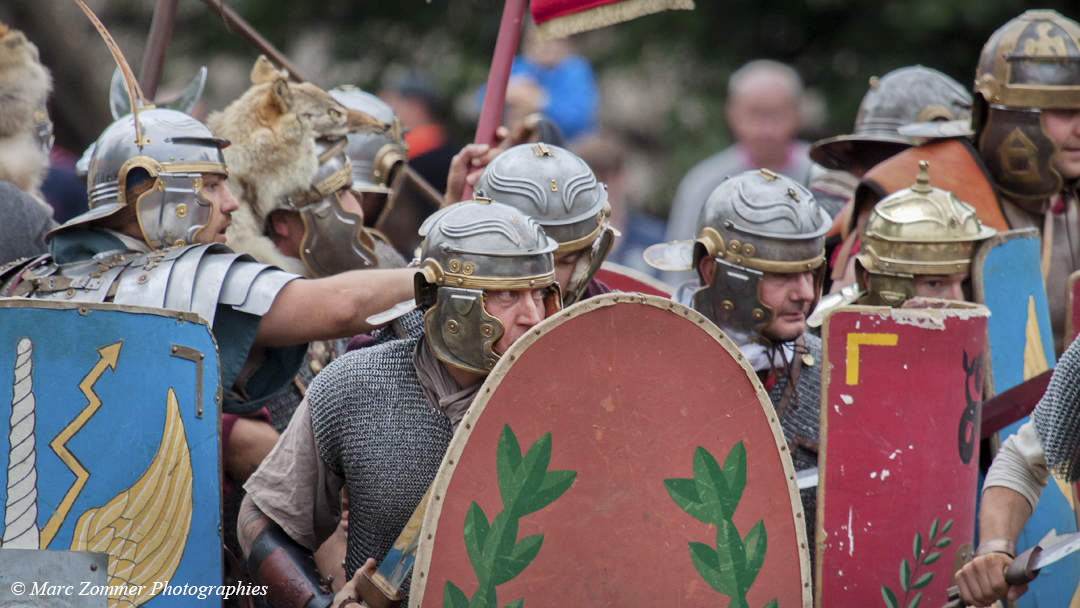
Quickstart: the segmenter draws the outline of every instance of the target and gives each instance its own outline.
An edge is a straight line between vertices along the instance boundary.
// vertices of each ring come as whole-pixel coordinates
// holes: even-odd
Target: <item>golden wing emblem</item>
[[[71,550],[105,552],[110,555],[108,570],[108,586],[143,585],[142,594],[135,596],[109,596],[109,608],[139,606],[153,597],[153,582],[171,580],[182,557],[190,529],[192,509],[192,471],[185,430],[174,391],[170,388],[168,392],[166,419],[161,443],[149,467],[135,483],[100,508],[87,510],[76,523]]]

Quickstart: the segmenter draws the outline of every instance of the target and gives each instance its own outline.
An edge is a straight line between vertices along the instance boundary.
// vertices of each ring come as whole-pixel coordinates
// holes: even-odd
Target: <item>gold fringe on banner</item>
[[[694,0],[620,0],[620,1],[549,20],[538,26],[538,40],[542,42],[553,39],[567,37],[573,34],[597,29],[666,10],[694,10]]]

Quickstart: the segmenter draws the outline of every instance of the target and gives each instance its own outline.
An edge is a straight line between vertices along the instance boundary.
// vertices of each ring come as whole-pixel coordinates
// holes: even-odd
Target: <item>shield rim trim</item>
[[[808,544],[801,500],[795,481],[795,470],[777,416],[768,395],[754,371],[737,346],[714,324],[698,312],[673,300],[639,293],[609,293],[584,300],[544,320],[516,341],[499,360],[484,382],[479,393],[466,412],[444,456],[432,485],[432,502],[427,507],[422,525],[423,534],[420,540],[414,565],[409,608],[419,608],[425,592],[428,579],[425,575],[431,561],[433,544],[427,540],[435,538],[442,507],[441,497],[449,486],[456,465],[449,462],[459,460],[472,431],[472,424],[483,412],[490,398],[506,376],[513,362],[532,344],[564,323],[595,310],[622,303],[639,304],[667,310],[680,315],[712,336],[741,367],[755,388],[755,392],[773,436],[786,476],[800,558],[802,606],[808,608],[812,606],[812,594]],[[802,518],[794,517],[797,512]]]
[[[637,270],[614,262],[604,261],[601,265],[601,269],[607,270],[614,273],[621,274],[645,284],[659,291],[664,292],[670,297],[674,295],[675,289],[666,283],[654,277]],[[641,293],[639,292],[629,292],[632,293]]]

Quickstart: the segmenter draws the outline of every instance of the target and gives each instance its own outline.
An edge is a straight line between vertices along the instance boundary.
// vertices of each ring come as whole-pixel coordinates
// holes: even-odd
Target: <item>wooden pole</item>
[[[502,120],[508,83],[513,60],[517,50],[523,21],[528,0],[506,0],[481,110],[473,143],[495,145],[495,132]],[[467,183],[464,194],[466,199],[471,197],[472,189]]]
[[[512,63],[517,50],[523,20],[528,0],[506,0],[484,97],[474,142],[495,145],[495,131],[501,122]]]
[[[226,6],[218,0],[203,0],[208,7],[223,19],[227,27],[234,29],[244,38],[272,61],[286,70],[293,79],[298,82],[304,82],[309,81],[287,58],[232,9]]]
[[[168,50],[175,23],[178,0],[158,0],[156,5],[139,75],[139,84],[148,102],[153,103],[161,77],[163,66]]]

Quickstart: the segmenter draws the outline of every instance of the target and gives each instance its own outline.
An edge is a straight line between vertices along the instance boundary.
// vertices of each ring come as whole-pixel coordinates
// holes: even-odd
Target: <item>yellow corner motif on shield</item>
[[[899,335],[891,333],[848,333],[846,360],[846,385],[857,385],[859,381],[859,365],[860,347],[864,345],[889,346],[896,346]]]
[[[109,608],[140,606],[154,596],[153,582],[171,580],[183,555],[191,525],[192,509],[193,474],[185,430],[174,391],[168,390],[166,418],[161,443],[149,467],[135,483],[100,508],[86,510],[76,523],[70,550],[105,552],[109,553],[108,586],[143,586],[143,592],[136,596],[109,596]]]

